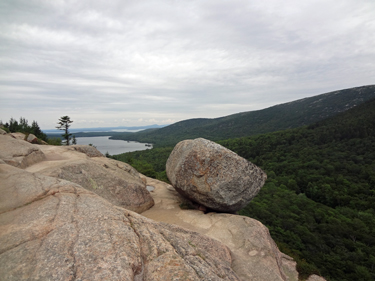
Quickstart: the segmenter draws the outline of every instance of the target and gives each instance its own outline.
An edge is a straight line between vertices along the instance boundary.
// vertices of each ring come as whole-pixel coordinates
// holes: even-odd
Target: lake
[[[142,150],[151,149],[152,147],[148,147],[145,143],[141,143],[132,141],[114,140],[109,139],[109,136],[102,136],[100,137],[77,137],[76,140],[78,145],[87,145],[91,144],[95,146],[100,152],[104,154],[107,152],[111,155],[121,154],[122,153]]]

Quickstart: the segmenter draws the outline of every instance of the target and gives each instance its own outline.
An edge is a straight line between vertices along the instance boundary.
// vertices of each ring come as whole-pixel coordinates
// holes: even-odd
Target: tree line
[[[22,132],[28,134],[33,134],[39,139],[46,141],[48,140],[46,134],[43,133],[38,124],[37,121],[33,120],[32,124],[30,126],[27,119],[21,116],[18,122],[16,119],[12,118],[7,122],[5,124],[0,121],[0,125],[8,132],[12,133],[17,132]]]
[[[4,124],[1,120],[0,122],[0,126],[6,131],[10,133],[20,132],[26,134],[26,135],[31,134],[35,135],[39,139],[44,141],[52,145],[59,145],[66,144],[64,145],[76,144],[76,140],[75,136],[70,133],[69,130],[70,124],[73,123],[69,116],[64,116],[58,119],[58,125],[56,128],[65,132],[61,135],[63,140],[59,138],[48,138],[46,134],[41,130],[37,122],[38,121],[33,120],[32,124],[30,126],[27,119],[23,117],[20,117],[19,121],[18,121],[12,117],[9,121]]]

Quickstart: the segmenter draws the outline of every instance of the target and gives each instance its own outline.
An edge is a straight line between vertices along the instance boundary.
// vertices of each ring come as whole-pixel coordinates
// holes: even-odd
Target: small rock
[[[322,277],[314,274],[315,275],[310,275],[308,279],[305,281],[325,281],[327,280]]]
[[[26,140],[30,143],[37,144],[38,142],[38,138],[33,134],[29,134]]]
[[[72,145],[70,147],[77,151],[84,153],[88,156],[91,157],[104,157],[104,155],[94,147],[93,146],[85,145]]]

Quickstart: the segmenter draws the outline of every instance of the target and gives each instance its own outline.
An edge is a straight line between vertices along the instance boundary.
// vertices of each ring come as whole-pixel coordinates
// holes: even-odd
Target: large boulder
[[[229,150],[218,144],[202,138],[192,140],[186,140],[177,144],[168,159],[166,166],[167,175],[174,188],[180,193],[188,198],[213,210],[224,212],[236,212],[245,206],[256,196],[260,189],[264,184],[267,176],[260,168]]]
[[[10,135],[0,135],[0,159],[9,164],[13,166],[21,168],[25,168],[39,162],[45,160],[45,156],[38,146],[29,143],[21,138],[15,138]]]
[[[231,268],[232,259],[229,249],[218,241],[179,227],[163,223],[158,223],[125,209],[115,206],[106,200],[74,183],[33,173],[5,164],[0,164],[0,272],[1,280],[142,280],[146,281],[157,280],[240,280]]]

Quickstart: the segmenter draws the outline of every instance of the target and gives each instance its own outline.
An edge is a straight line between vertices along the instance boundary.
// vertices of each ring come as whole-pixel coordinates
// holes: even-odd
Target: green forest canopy
[[[298,263],[297,268],[302,278],[314,273],[324,276],[328,280],[375,280],[375,105],[375,100],[366,103],[333,117],[308,126],[255,136],[224,140],[218,142],[259,166],[267,172],[268,180],[254,200],[238,213],[260,220],[268,227],[272,236],[282,251],[292,256]],[[138,152],[132,152],[113,157],[132,164],[141,172],[157,178],[166,180],[165,171],[165,163],[173,147],[166,147]]]

